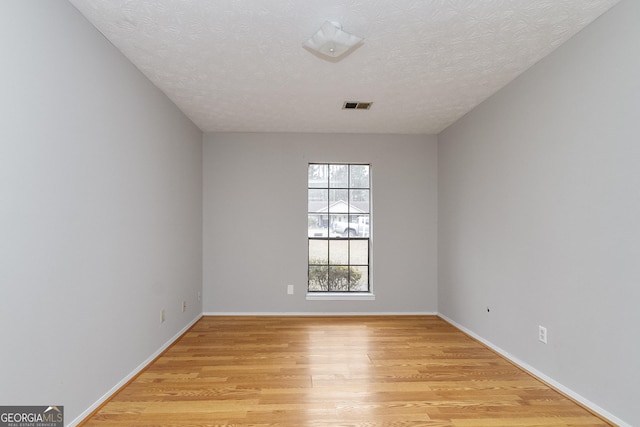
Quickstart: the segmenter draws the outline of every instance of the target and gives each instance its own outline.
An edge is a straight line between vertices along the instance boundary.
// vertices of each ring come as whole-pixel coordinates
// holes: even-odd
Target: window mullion
[[[331,275],[330,250],[331,243],[330,236],[330,232],[332,220],[331,215],[331,211],[330,207],[331,203],[331,199],[330,186],[331,188],[330,179],[329,166],[327,166],[327,187],[326,192],[327,196],[327,228],[326,243],[327,249],[326,258],[327,280],[327,287],[326,292],[330,292]]]
[[[347,168],[347,224],[347,229],[349,229],[351,218],[351,190],[350,192],[351,184],[350,176],[351,172],[351,168],[350,164]],[[348,232],[347,249],[347,290],[351,293],[351,262],[350,257],[351,237],[351,232]]]

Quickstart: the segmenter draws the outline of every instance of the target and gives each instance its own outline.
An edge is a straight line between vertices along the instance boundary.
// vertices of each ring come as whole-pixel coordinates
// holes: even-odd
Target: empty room
[[[639,426],[640,284],[640,2],[632,0],[391,1],[9,0],[0,3],[2,95],[0,99],[0,426],[415,426]]]

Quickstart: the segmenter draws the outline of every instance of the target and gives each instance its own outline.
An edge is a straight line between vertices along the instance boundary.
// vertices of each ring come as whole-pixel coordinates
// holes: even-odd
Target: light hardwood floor
[[[158,359],[83,424],[87,426],[344,426],[362,427],[441,426],[469,427],[474,426],[603,426],[610,425],[529,375],[436,316],[368,316],[364,317],[204,317]]]

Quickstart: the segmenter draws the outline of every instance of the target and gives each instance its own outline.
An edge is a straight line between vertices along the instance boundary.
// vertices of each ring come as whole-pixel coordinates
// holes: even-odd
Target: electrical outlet
[[[187,307],[187,303],[186,301],[182,301],[182,307],[181,305],[182,311],[183,312],[185,312]]]
[[[163,309],[161,309],[161,323],[164,323],[166,318],[165,315],[165,310]]]
[[[547,330],[545,327],[541,326],[539,326],[538,329],[538,337],[539,341],[545,344],[547,344]]]
[[[288,285],[287,288],[287,294],[292,295],[294,294],[294,286],[292,285]]]

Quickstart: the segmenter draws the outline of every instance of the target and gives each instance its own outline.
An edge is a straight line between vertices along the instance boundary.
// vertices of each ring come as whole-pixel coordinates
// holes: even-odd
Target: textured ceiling
[[[257,132],[438,133],[509,82],[615,4],[618,0],[224,0],[70,0],[79,10],[197,125],[205,132]],[[329,62],[311,54],[301,46],[326,20],[341,22],[344,30],[364,38],[364,44],[339,62]],[[371,110],[342,110],[343,101],[374,101]]]

